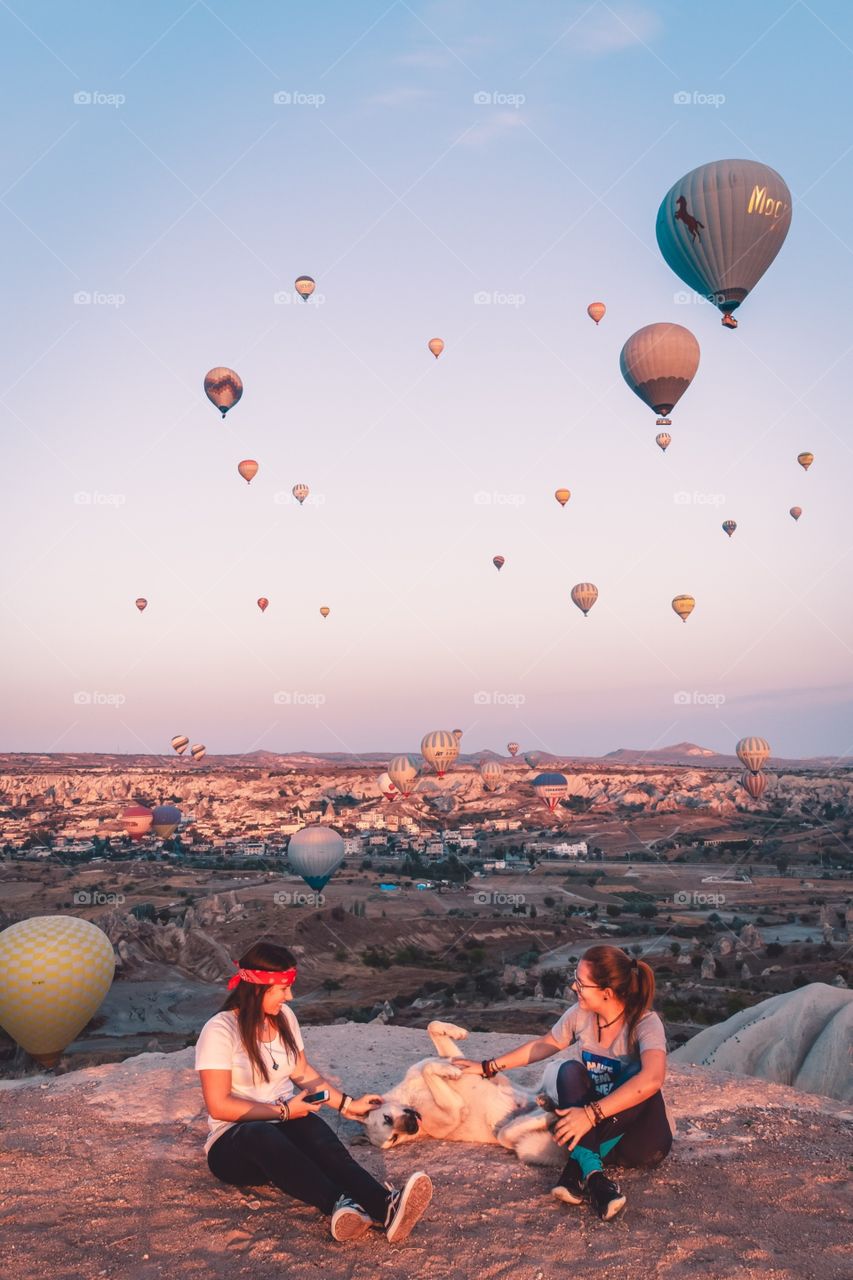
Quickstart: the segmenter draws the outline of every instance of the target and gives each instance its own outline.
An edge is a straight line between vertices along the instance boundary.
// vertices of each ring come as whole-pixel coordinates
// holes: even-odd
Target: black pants
[[[208,1151],[208,1164],[214,1176],[227,1183],[248,1187],[270,1182],[292,1197],[330,1214],[338,1197],[344,1194],[356,1201],[377,1221],[384,1222],[390,1193],[352,1158],[347,1149],[323,1120],[312,1114],[287,1121],[244,1121],[236,1123],[219,1137]]]
[[[594,1153],[599,1153],[602,1145],[618,1137],[619,1141],[601,1157],[603,1164],[616,1164],[626,1167],[652,1167],[660,1163],[669,1152],[672,1144],[672,1134],[666,1114],[662,1095],[660,1090],[642,1102],[607,1118],[583,1136],[578,1145]],[[585,1105],[598,1097],[586,1067],[578,1061],[568,1061],[561,1066],[557,1078],[558,1106],[563,1107]]]

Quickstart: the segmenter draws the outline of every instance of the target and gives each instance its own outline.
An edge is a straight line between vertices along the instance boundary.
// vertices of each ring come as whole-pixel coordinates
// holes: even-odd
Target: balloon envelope
[[[480,767],[480,773],[486,790],[491,791],[496,790],[501,782],[503,774],[502,766],[496,761],[489,760],[482,763]]]
[[[780,174],[755,160],[722,160],[703,165],[681,177],[664,197],[657,215],[656,236],[662,255],[674,272],[692,289],[710,300],[721,310],[726,327],[737,327],[732,315],[766,272],[781,248],[791,224],[792,196]]]
[[[115,968],[113,947],[105,933],[93,923],[80,918],[65,916],[40,916],[12,924],[0,933],[0,1025],[26,1052],[47,1066],[54,1066],[60,1055],[94,1016],[110,988]]]
[[[445,344],[443,340],[439,338],[433,338],[428,343],[428,347],[437,360],[444,349]]]
[[[293,486],[292,493],[299,503],[301,506],[309,494],[309,486],[303,483],[298,483]]]
[[[695,599],[689,595],[683,594],[675,597],[671,603],[673,609],[680,618],[685,622],[692,612],[695,606]]]
[[[570,490],[566,488],[560,488],[555,491],[554,497],[562,507],[565,507],[571,496]]]
[[[243,393],[243,384],[238,374],[233,370],[226,367],[218,367],[211,369],[204,377],[204,389],[208,398],[221,412],[223,419],[227,413],[240,399]]]
[[[425,735],[421,744],[421,751],[425,759],[435,770],[439,777],[443,777],[447,770],[457,758],[459,753],[459,745],[452,732],[444,730],[437,730]]]
[[[700,349],[697,340],[689,330],[678,324],[663,322],[645,326],[633,334],[625,343],[620,354],[620,367],[624,380],[632,391],[657,414],[664,416],[669,414],[690,385],[699,365]]]
[[[722,529],[726,532],[729,537],[731,537],[737,528],[736,522],[732,520],[727,520],[722,523]]]
[[[591,319],[598,325],[606,312],[606,305],[600,302],[593,302],[587,307],[587,312]]]
[[[204,744],[195,744],[190,748],[191,756],[197,761],[203,759],[206,754],[206,748]]]
[[[154,807],[152,828],[153,834],[159,838],[169,838],[177,828],[181,820],[181,811],[174,804],[165,804]]]
[[[398,789],[387,771],[383,771],[377,778],[377,785],[386,799],[393,800],[399,793]]]
[[[752,772],[760,772],[770,755],[770,747],[767,741],[762,738],[753,736],[743,738],[737,743],[736,752],[742,764]]]
[[[124,809],[120,817],[120,822],[126,834],[133,839],[141,839],[151,828],[153,820],[153,811],[145,806],[137,805],[131,805]]]
[[[586,617],[598,598],[598,589],[594,584],[586,582],[577,584],[571,589],[571,598],[573,602],[583,613]]]
[[[294,286],[298,294],[306,301],[314,292],[316,285],[315,281],[311,276],[304,275],[296,278]]]
[[[315,890],[321,890],[344,860],[345,842],[338,832],[327,826],[313,825],[301,829],[291,836],[287,851],[288,860],[292,868]]]
[[[257,605],[259,609],[262,613],[265,612],[269,604],[268,598],[264,597],[260,597],[257,601]]]
[[[238,472],[249,484],[257,473],[259,468],[257,461],[250,459],[245,459],[238,464]]]
[[[142,613],[147,607],[148,602],[147,599],[141,597],[136,599],[135,604],[137,609]]]
[[[507,744],[507,749],[510,755],[513,757],[518,753],[519,747],[519,743],[512,741]]]
[[[795,506],[790,509],[789,513],[794,520],[798,521],[802,513],[802,507]]]
[[[555,810],[560,801],[565,798],[568,788],[567,778],[563,774],[556,772],[547,772],[539,775],[534,779],[532,785],[536,793],[543,801],[551,811]]]
[[[807,471],[814,461],[814,454],[810,452],[803,452],[798,455],[797,460],[800,465]]]
[[[761,772],[754,772],[746,771],[741,778],[741,784],[748,793],[752,799],[757,800],[761,798],[766,790],[767,782],[767,776]]]
[[[493,557],[493,563],[499,572],[503,566],[505,562],[505,558],[501,555],[497,555]]]
[[[656,437],[656,443],[664,453],[671,443],[671,435],[666,432],[661,432]]]
[[[189,743],[188,737],[181,735],[176,735],[171,741],[171,745],[174,751],[180,755],[181,755],[185,752]]]
[[[392,782],[404,798],[407,798],[410,794],[418,774],[417,768],[408,756],[400,755],[392,759],[388,767],[388,773]]]
[[[322,606],[319,611],[322,617],[325,618],[329,616],[330,612],[330,608],[327,606]]]

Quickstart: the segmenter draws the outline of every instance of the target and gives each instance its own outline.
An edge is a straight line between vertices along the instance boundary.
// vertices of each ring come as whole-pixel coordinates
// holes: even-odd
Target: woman
[[[661,1092],[666,1070],[666,1040],[662,1020],[652,1010],[655,988],[653,971],[646,963],[633,959],[617,947],[603,944],[587,949],[570,983],[578,998],[547,1034],[482,1064],[458,1058],[453,1061],[467,1071],[480,1071],[487,1079],[501,1071],[539,1062],[568,1047],[571,1055],[556,1071],[557,1114],[561,1117],[554,1128],[555,1139],[572,1153],[551,1195],[568,1204],[580,1204],[586,1196],[601,1219],[611,1219],[625,1206],[626,1198],[618,1183],[605,1175],[604,1166],[617,1163],[629,1167],[653,1167],[662,1161],[671,1149],[672,1135]]]
[[[330,1215],[331,1234],[336,1241],[362,1238],[373,1225],[383,1229],[389,1242],[405,1240],[430,1201],[433,1184],[424,1172],[413,1173],[401,1191],[382,1185],[357,1163],[317,1112],[324,1103],[345,1117],[361,1119],[382,1102],[380,1097],[366,1094],[354,1099],[331,1084],[306,1060],[299,1024],[288,1004],[297,972],[294,957],[287,948],[261,941],[241,957],[238,971],[229,982],[230,993],[222,1009],[204,1025],[196,1045],[195,1068],[199,1072],[208,1118],[209,1135],[205,1144],[209,1168],[218,1179],[240,1186],[271,1182],[289,1195]],[[312,1095],[325,1090],[327,1098],[310,1101]]]

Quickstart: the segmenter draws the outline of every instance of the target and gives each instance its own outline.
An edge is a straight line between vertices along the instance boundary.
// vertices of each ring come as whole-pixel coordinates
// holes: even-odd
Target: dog
[[[685,223],[692,240],[697,238],[701,239],[701,230],[704,229],[704,224],[688,212],[687,207],[686,198],[682,195],[677,198],[677,210],[674,216],[674,220],[680,220]]]
[[[438,1057],[425,1058],[408,1069],[402,1081],[383,1095],[382,1106],[370,1112],[364,1122],[367,1141],[383,1150],[424,1137],[487,1144],[498,1144],[514,1152],[521,1162],[534,1165],[557,1165],[565,1162],[565,1153],[552,1138],[556,1071],[561,1063],[550,1064],[543,1081],[548,1087],[535,1091],[513,1083],[503,1074],[488,1080],[453,1065],[451,1058],[460,1056],[458,1041],[466,1039],[469,1031],[450,1023],[432,1021],[427,1030]]]

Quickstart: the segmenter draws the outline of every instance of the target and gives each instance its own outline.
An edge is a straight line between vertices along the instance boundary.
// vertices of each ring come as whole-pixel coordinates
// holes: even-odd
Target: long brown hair
[[[581,958],[589,965],[593,980],[601,989],[610,988],[616,997],[624,1004],[628,1044],[633,1048],[636,1042],[636,1028],[639,1021],[652,1007],[655,993],[655,982],[653,970],[646,962],[630,957],[623,949],[607,944],[600,944],[589,948]]]
[[[258,1072],[268,1084],[269,1080],[268,1067],[262,1056],[259,1043],[266,1019],[261,1003],[268,989],[266,985],[241,981],[228,995],[220,1011],[236,1009],[241,1040],[252,1065],[253,1075]],[[291,951],[282,946],[264,941],[255,944],[240,957],[239,968],[280,971],[296,967],[296,960]],[[295,1059],[299,1052],[291,1025],[282,1008],[273,1020],[290,1057]]]

